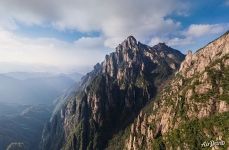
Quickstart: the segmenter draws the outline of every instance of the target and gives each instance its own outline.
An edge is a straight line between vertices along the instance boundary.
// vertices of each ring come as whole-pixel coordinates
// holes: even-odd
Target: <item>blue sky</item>
[[[18,27],[15,31],[18,35],[24,36],[32,38],[38,38],[43,37],[50,38],[54,38],[68,42],[73,42],[83,37],[96,37],[100,36],[100,32],[96,31],[88,32],[82,32],[75,30],[71,29],[61,30],[56,29],[49,25],[47,26],[42,26],[36,25],[30,26],[24,25],[20,23],[16,23]]]
[[[85,73],[92,69],[93,65],[103,60],[105,55],[113,51],[115,47],[129,35],[134,35],[140,42],[154,46],[153,45],[159,42],[164,42],[170,46],[186,53],[187,49],[195,51],[219,36],[229,29],[229,0],[195,0],[191,1],[173,0],[127,0],[123,1],[119,0],[96,0],[92,1],[86,0],[51,0],[47,1],[43,0],[2,0],[0,4],[0,72],[21,71],[35,71],[68,72],[79,71],[77,72]]]
[[[229,21],[229,16],[228,18],[229,10],[229,6],[226,2],[225,0],[194,0],[189,2],[191,3],[189,9],[190,9],[188,14],[186,17],[180,16],[172,16],[172,18],[173,18],[181,22],[183,22],[182,23],[184,27],[188,27],[191,24],[209,24],[224,23]]]

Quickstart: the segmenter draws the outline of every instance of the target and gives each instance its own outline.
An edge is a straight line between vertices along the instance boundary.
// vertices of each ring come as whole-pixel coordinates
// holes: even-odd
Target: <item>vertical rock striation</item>
[[[189,150],[196,149],[202,149],[203,142],[208,142],[212,140],[217,141],[224,141],[225,145],[216,145],[209,149],[229,149],[229,132],[228,128],[229,120],[229,44],[229,31],[219,38],[199,50],[195,53],[188,52],[188,53],[179,70],[175,77],[170,82],[160,93],[160,96],[143,110],[131,126],[130,132],[125,140],[125,144],[122,149],[134,150],[143,149],[185,149]],[[112,143],[108,148],[108,149],[112,147]]]
[[[159,87],[174,73],[178,70],[181,62],[184,58],[184,55],[178,51],[167,46],[163,42],[153,47],[150,47],[139,42],[132,36],[130,36],[119,45],[114,52],[106,56],[104,61],[95,65],[94,70],[83,77],[80,87],[67,97],[63,106],[56,111],[44,130],[42,139],[41,148],[45,150],[54,149],[78,150],[79,149],[104,149],[107,145],[108,140],[111,139],[114,134],[125,128],[131,123],[142,108],[155,97]],[[145,128],[147,124],[147,118],[143,119],[144,124],[139,127],[142,133],[146,134],[148,132]]]

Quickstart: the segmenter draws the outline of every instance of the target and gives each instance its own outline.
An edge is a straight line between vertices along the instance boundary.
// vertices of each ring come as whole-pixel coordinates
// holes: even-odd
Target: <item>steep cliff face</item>
[[[182,63],[178,73],[162,91],[156,100],[143,109],[134,122],[125,132],[125,142],[120,149],[136,150],[139,149],[193,149],[229,149],[229,76],[229,31],[222,36],[199,50],[193,54],[190,51]],[[112,149],[117,141],[117,139],[113,139],[110,143],[108,149]],[[211,140],[222,143],[211,147],[208,144]]]
[[[179,67],[181,62],[184,58],[184,55],[178,51],[171,48],[162,43],[152,47],[137,42],[134,37],[130,36],[116,48],[116,51],[106,56],[104,62],[95,66],[93,71],[89,73],[82,79],[80,87],[73,92],[66,98],[66,102],[54,115],[44,130],[43,136],[43,140],[41,144],[41,149],[59,149],[61,148],[70,150],[87,149],[104,149],[106,146],[109,139],[121,129],[125,129],[128,124],[132,122],[141,109],[151,100],[155,97],[158,89]]]

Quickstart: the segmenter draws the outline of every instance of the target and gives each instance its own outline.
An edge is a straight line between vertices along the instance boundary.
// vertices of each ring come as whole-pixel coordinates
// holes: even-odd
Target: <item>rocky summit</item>
[[[156,150],[163,149],[191,150],[206,149],[229,149],[229,75],[229,31],[220,37],[199,50],[193,54],[189,51],[179,70],[170,82],[159,93],[158,97],[143,109],[130,126],[115,136],[109,143],[108,149],[125,149],[129,150],[148,149]],[[117,146],[118,141],[124,141],[121,145]],[[209,143],[213,143],[211,147]]]
[[[147,105],[153,102],[158,93],[174,75],[178,70],[185,56],[180,52],[161,43],[152,47],[145,45],[137,41],[133,36],[130,36],[115,48],[116,51],[106,56],[104,61],[95,65],[94,70],[83,77],[79,87],[75,89],[66,96],[63,97],[64,103],[62,106],[57,108],[52,117],[44,129],[41,144],[41,149],[46,150],[53,150],[62,149],[69,150],[104,149],[111,145],[107,144],[113,140],[114,136],[128,128],[138,115],[141,110]],[[126,144],[127,148],[131,148],[136,144],[127,144],[130,143],[134,143],[132,140],[135,133],[131,133],[131,137]],[[163,124],[158,132],[165,132]],[[161,103],[157,102],[158,105],[154,105],[154,109],[159,108]],[[133,123],[133,131],[139,129]],[[148,124],[144,126],[148,131]],[[173,108],[168,107],[167,111]],[[145,116],[141,113],[140,117]],[[134,140],[138,140],[136,136]]]
[[[143,44],[139,42],[132,36],[129,37],[116,47],[116,51],[106,56],[104,61],[95,65],[94,70],[83,77],[79,87],[75,88],[68,94],[63,97],[63,104],[59,105],[49,122],[44,129],[42,138],[41,147],[44,150],[58,149],[73,150],[101,150],[105,149],[110,150],[158,150],[175,149],[179,150],[218,149],[229,149],[229,37],[229,31],[225,34],[193,53],[189,51],[186,57],[178,51],[169,47],[164,43],[160,43],[152,47]],[[212,147],[208,146],[213,143]]]

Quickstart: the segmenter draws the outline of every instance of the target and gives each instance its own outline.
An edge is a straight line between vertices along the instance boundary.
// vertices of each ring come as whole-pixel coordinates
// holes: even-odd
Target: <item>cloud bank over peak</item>
[[[220,33],[224,31],[228,28],[228,24],[211,24],[213,25],[207,24],[194,24],[190,25],[186,33],[184,33],[188,36],[197,37],[199,37],[210,34],[215,34]]]
[[[93,37],[81,38],[77,40],[72,43],[70,43],[53,38],[39,38],[33,39],[20,36],[16,35],[11,32],[4,30],[0,29],[0,64],[1,68],[0,72],[21,71],[48,71],[61,72],[72,71],[87,72],[88,67],[92,65],[96,62],[102,60],[104,57],[104,53],[110,52],[104,48],[103,43],[103,39],[99,37]],[[73,70],[74,68],[79,70]]]
[[[83,32],[100,31],[107,40],[105,45],[114,46],[113,43],[117,44],[122,39],[133,33],[140,41],[150,37],[154,34],[159,34],[171,31],[179,27],[179,23],[171,19],[166,17],[173,13],[180,14],[185,14],[187,9],[188,5],[180,0],[130,0],[121,1],[123,0],[102,0],[98,1],[80,0],[51,0],[47,1],[43,0],[4,0],[0,2],[0,9],[4,12],[10,11],[7,16],[1,15],[4,20],[8,20],[9,23],[14,21],[21,22],[27,25],[45,25],[49,24],[59,30],[71,29]]]
[[[171,46],[181,48],[184,46],[190,46],[191,49],[192,47],[194,48],[190,50],[195,50],[197,44],[199,48],[203,46],[203,44],[205,44],[213,39],[212,36],[218,36],[223,33],[227,31],[229,27],[229,23],[222,23],[220,24],[191,24],[188,28],[179,31],[179,35],[176,37],[170,38],[166,36],[164,37],[153,37],[149,43],[150,45],[154,45],[158,43],[159,42],[164,42]],[[200,41],[199,43],[196,41]],[[201,42],[204,41],[206,42]],[[209,38],[210,36],[210,40]]]
[[[87,68],[92,65],[103,60],[105,54],[109,53],[114,48],[128,36],[133,35],[140,41],[146,44],[154,45],[160,42],[164,42],[181,50],[185,47],[189,47],[195,49],[194,45],[196,41],[200,41],[199,46],[205,42],[210,40],[205,37],[212,38],[228,29],[228,23],[222,21],[218,23],[208,23],[208,21],[202,23],[198,20],[191,22],[188,20],[190,16],[195,20],[202,13],[196,13],[197,17],[192,15],[195,9],[194,5],[198,3],[204,5],[202,1],[162,0],[70,0],[0,0],[0,65],[9,63],[9,66],[20,64],[20,66],[30,66],[39,64],[45,68],[58,68],[55,70],[66,70],[66,68]],[[46,35],[42,36],[39,28],[49,30],[60,33],[64,33],[64,36],[68,36],[65,33],[73,32],[72,41],[65,40],[66,37],[60,38],[54,34],[54,36],[48,37]],[[32,30],[27,33],[34,34],[39,32],[39,36],[35,37],[29,35],[17,34],[27,32],[27,30]],[[221,4],[226,7],[228,1],[225,1]],[[201,41],[203,37],[205,41]],[[213,3],[212,0],[209,4]],[[206,18],[206,16],[201,17]]]

